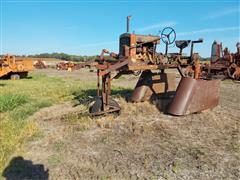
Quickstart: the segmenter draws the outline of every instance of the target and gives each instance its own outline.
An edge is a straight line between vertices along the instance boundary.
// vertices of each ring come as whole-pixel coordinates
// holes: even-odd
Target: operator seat
[[[192,40],[178,40],[176,41],[175,42],[176,46],[181,50],[187,47],[191,41]]]

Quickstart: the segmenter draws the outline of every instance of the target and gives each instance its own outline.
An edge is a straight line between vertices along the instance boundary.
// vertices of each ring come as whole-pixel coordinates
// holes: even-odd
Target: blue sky
[[[193,39],[204,38],[204,43],[196,46],[195,51],[204,57],[210,56],[212,41],[217,40],[223,42],[223,46],[228,46],[231,52],[236,52],[235,46],[237,41],[240,41],[240,0],[221,0],[217,1],[213,0],[193,1],[188,0],[182,1],[171,0],[167,1],[148,0],[119,0],[115,1],[107,0],[68,0],[35,0],[0,0],[1,28],[1,43],[0,54],[7,54],[5,53],[24,55],[41,53],[46,52],[62,52],[80,55],[92,55],[99,54],[103,48],[109,49],[111,51],[118,52],[118,39],[120,34],[126,32],[126,15],[132,15],[131,24],[131,31],[135,31],[136,34],[156,34],[166,26],[172,26],[176,31],[177,35],[177,39]],[[158,50],[163,51],[165,46],[161,43]],[[170,46],[170,52],[176,51],[176,47]],[[189,52],[188,49],[184,52]]]

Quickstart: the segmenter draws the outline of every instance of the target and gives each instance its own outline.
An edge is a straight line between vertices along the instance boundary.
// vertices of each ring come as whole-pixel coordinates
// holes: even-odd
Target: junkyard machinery
[[[114,79],[119,77],[124,74],[136,74],[141,73],[134,90],[128,100],[131,102],[140,102],[148,100],[156,100],[163,103],[163,99],[168,98],[172,100],[166,104],[166,112],[175,115],[185,115],[185,114],[197,112],[217,106],[219,98],[219,80],[208,80],[200,79],[200,58],[198,54],[193,51],[195,44],[204,41],[201,39],[195,41],[187,40],[183,40],[175,41],[176,37],[175,29],[168,27],[163,29],[160,36],[146,35],[142,35],[133,33],[129,33],[129,29],[130,15],[127,18],[127,32],[121,35],[119,41],[119,53],[114,53],[104,49],[99,57],[96,61],[97,75],[98,79],[97,86],[97,96],[96,100],[89,110],[92,115],[100,115],[113,112],[119,112],[121,108],[117,102],[111,97],[111,81]],[[177,89],[175,87],[175,74],[166,73],[166,69],[171,69],[177,69],[181,76]],[[175,43],[179,49],[179,53],[169,53],[168,50],[169,45]],[[190,66],[194,70],[193,77],[187,77],[185,74],[183,69]],[[165,53],[157,53],[157,46],[160,42],[161,40],[165,45]],[[188,47],[191,44],[190,56],[184,56],[182,52],[184,48]],[[105,59],[103,54],[109,54],[110,59]]]

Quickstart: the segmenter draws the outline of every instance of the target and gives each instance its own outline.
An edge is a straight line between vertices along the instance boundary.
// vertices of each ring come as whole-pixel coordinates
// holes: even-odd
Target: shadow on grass
[[[152,95],[150,99],[150,103],[156,106],[159,111],[165,114],[170,114],[167,112],[170,105],[175,95],[175,91],[171,91],[169,92],[161,93],[156,95],[154,94]]]
[[[84,90],[73,92],[74,100],[77,100],[81,105],[82,103],[85,104],[87,102],[92,101],[97,95],[97,90],[95,89],[86,89],[88,90]],[[129,97],[133,90],[132,89],[118,88],[113,88],[111,91],[111,96],[114,97],[120,97],[125,98]]]
[[[10,80],[12,79],[8,76],[3,76],[5,77],[1,77],[0,80],[4,80],[5,81]],[[22,77],[19,79],[32,79],[32,76],[28,76],[26,77]],[[0,85],[1,87],[1,83]]]
[[[1,87],[5,86],[5,84],[0,84],[0,88]]]
[[[25,77],[20,79],[33,79],[33,77],[32,76],[29,76]]]
[[[16,179],[20,180],[27,179],[35,179],[48,180],[49,175],[48,170],[49,169],[45,170],[44,167],[44,165],[40,164],[33,164],[33,162],[29,160],[24,160],[24,158],[19,156],[18,157],[14,157],[10,162],[8,166],[4,169],[2,176],[6,178],[6,180],[12,180]]]

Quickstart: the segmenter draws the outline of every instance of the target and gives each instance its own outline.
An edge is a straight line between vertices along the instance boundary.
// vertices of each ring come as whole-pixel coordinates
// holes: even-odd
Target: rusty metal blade
[[[175,74],[165,73],[154,73],[150,71],[143,71],[129,100],[129,101],[134,102],[140,102],[144,101],[149,100],[154,96],[157,97],[168,92],[175,91]]]
[[[173,115],[183,115],[191,113],[200,112],[207,109],[211,109],[217,106],[219,101],[219,99],[220,89],[219,91],[220,81],[218,80],[208,80],[196,79],[198,80],[188,77],[183,77],[180,82],[176,91],[175,97],[174,98],[168,109],[168,113],[172,114]]]

